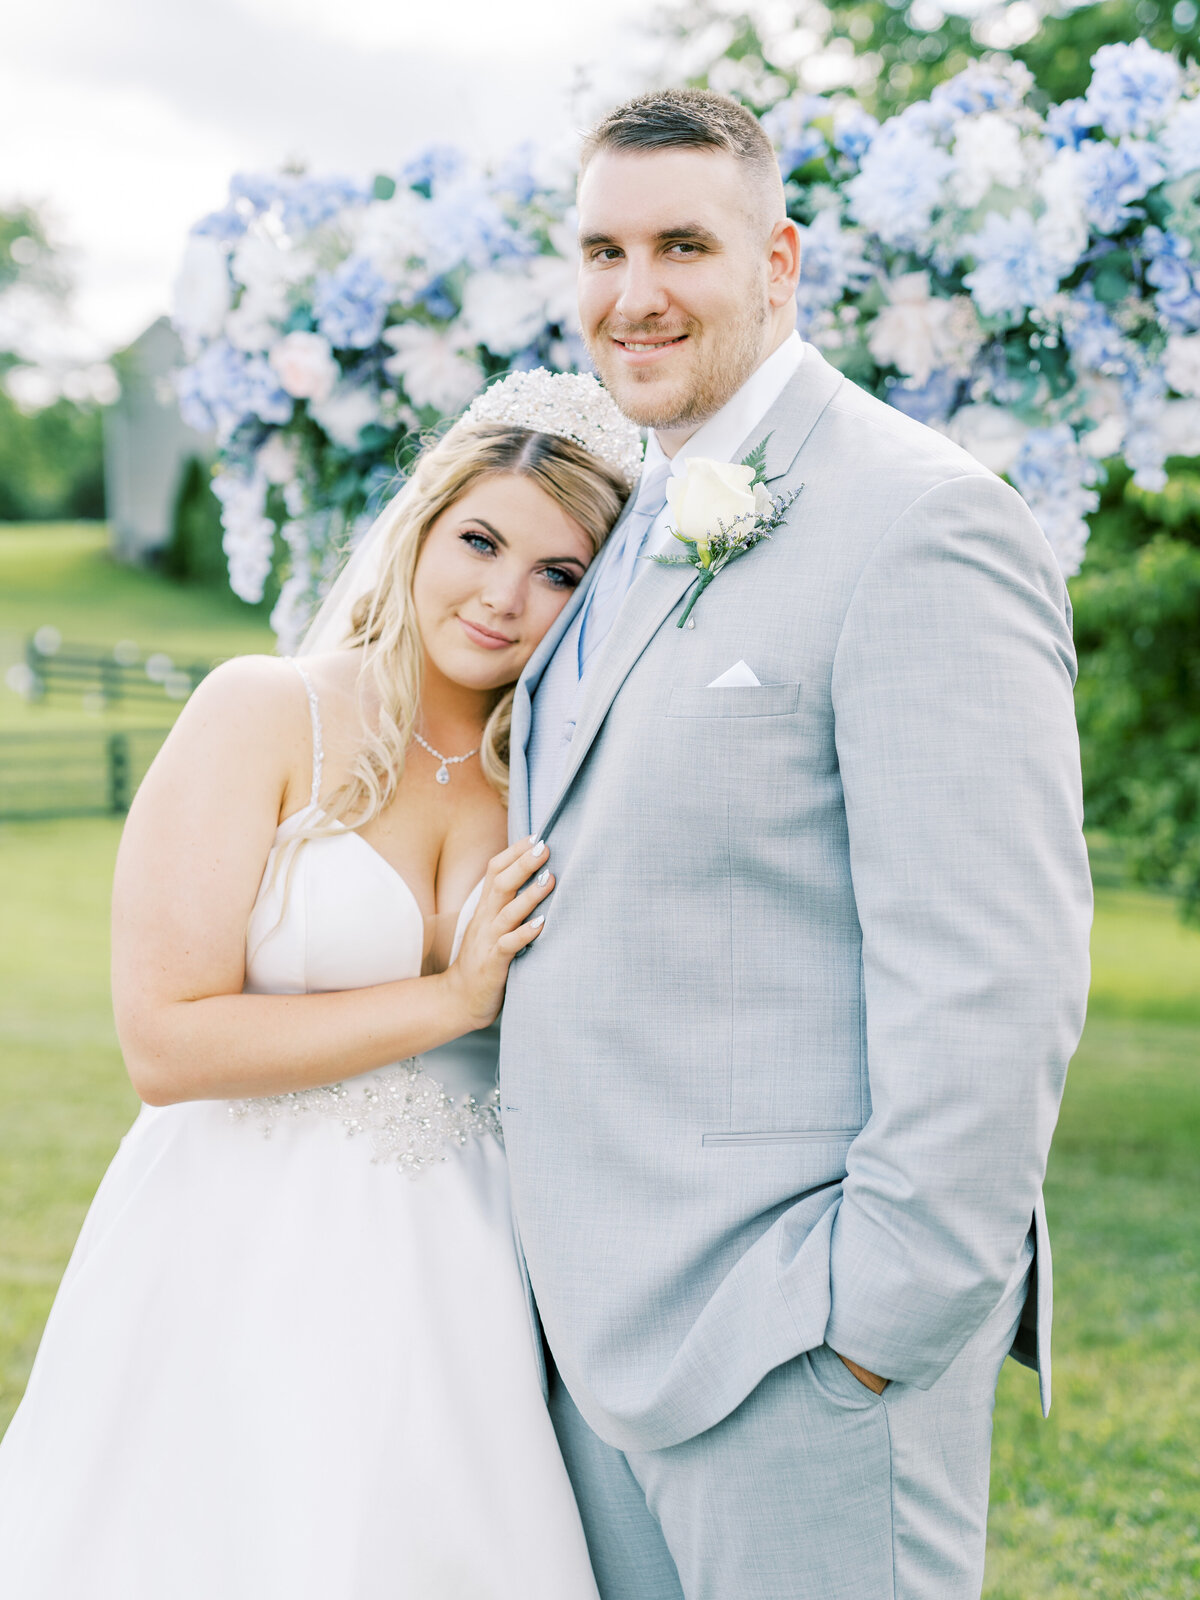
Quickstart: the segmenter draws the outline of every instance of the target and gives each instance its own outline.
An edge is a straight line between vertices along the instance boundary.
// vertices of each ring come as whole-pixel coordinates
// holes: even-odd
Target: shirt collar
[[[703,424],[680,448],[672,460],[672,476],[682,476],[689,458],[698,457],[727,462],[765,416],[801,365],[806,347],[798,332],[794,331],[755,371],[723,407]],[[652,430],[647,439],[643,471],[654,462],[667,458]]]

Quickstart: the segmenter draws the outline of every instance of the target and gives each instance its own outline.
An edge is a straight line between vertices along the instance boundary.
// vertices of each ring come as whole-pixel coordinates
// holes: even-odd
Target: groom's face
[[[624,412],[638,424],[667,432],[693,429],[725,404],[769,353],[773,335],[771,293],[772,217],[746,164],[721,151],[690,149],[623,151],[601,149],[588,163],[579,186],[580,275],[579,306],[583,333],[598,373]]]

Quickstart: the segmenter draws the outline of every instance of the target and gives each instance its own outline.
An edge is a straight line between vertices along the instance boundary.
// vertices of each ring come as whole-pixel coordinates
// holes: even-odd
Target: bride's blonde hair
[[[359,828],[380,813],[396,791],[418,718],[422,686],[424,652],[413,601],[413,577],[430,526],[480,478],[503,474],[528,478],[549,495],[588,534],[594,556],[600,550],[630,491],[621,474],[570,440],[521,428],[460,423],[421,455],[406,487],[383,513],[382,552],[379,581],[355,604],[345,645],[362,649],[358,700],[362,709],[370,691],[371,715],[363,717],[364,736],[346,778],[324,806],[326,819]],[[485,777],[502,798],[507,797],[510,726],[514,684],[500,690],[481,737],[480,756]]]

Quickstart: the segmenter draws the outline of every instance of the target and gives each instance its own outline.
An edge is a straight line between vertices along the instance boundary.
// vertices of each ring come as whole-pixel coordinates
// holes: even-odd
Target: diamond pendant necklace
[[[433,747],[418,733],[414,731],[413,738],[421,747],[441,763],[435,775],[437,783],[444,786],[450,782],[450,766],[461,764],[478,754],[478,746],[463,755],[452,757],[447,757]]]

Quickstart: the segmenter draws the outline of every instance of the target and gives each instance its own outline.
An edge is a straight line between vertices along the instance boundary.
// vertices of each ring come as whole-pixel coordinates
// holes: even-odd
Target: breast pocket
[[[667,713],[668,717],[701,718],[768,717],[794,714],[799,707],[801,683],[738,687],[676,687],[668,699]]]

